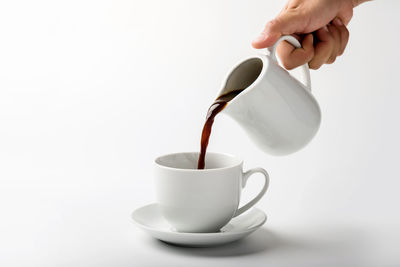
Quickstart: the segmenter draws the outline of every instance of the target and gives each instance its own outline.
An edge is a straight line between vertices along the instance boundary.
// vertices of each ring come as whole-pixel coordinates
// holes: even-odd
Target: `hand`
[[[277,50],[278,55],[284,67],[288,69],[292,69],[308,62],[310,69],[318,69],[324,64],[330,64],[334,62],[338,56],[342,55],[345,49],[349,39],[349,32],[346,26],[352,18],[353,12],[353,8],[363,1],[351,0],[290,0],[276,18],[267,23],[261,35],[252,42],[253,47],[258,48],[264,48],[272,46],[281,36],[290,34],[296,37],[302,43],[302,48],[295,48],[287,42],[282,42],[278,45]]]

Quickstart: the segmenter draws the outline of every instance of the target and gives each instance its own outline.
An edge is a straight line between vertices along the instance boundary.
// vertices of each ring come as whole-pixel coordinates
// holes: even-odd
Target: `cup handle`
[[[301,48],[301,45],[299,41],[294,37],[290,35],[285,35],[281,37],[280,37],[274,45],[268,49],[270,53],[270,57],[276,62],[277,62],[276,53],[276,49],[278,45],[281,41],[287,41],[291,44],[297,48]],[[305,79],[304,84],[309,91],[311,91],[311,84],[310,73],[308,65],[308,63],[305,64],[301,66],[304,79]]]
[[[256,197],[246,204],[240,208],[236,210],[235,215],[232,217],[235,217],[243,213],[249,209],[253,206],[263,197],[267,190],[269,185],[269,176],[266,170],[265,170],[261,168],[254,168],[247,171],[242,174],[242,187],[243,189],[246,185],[247,181],[251,175],[256,173],[260,173],[264,175],[265,181],[264,185],[261,191]]]

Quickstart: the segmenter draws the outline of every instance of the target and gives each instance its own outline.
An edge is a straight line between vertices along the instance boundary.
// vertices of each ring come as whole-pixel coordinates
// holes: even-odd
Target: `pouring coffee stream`
[[[296,47],[302,47],[297,39],[289,35],[281,37],[270,50],[269,55],[255,55],[244,60],[234,67],[227,77],[217,98],[209,108],[201,137],[201,149],[198,164],[198,169],[205,169],[206,152],[215,116],[221,112],[227,114],[239,124],[259,149],[271,155],[286,155],[296,152],[308,144],[318,131],[321,120],[321,112],[318,104],[311,92],[311,86],[309,69],[307,64],[301,66],[304,82],[302,83],[291,75],[278,64],[275,54],[277,45],[282,41],[287,41]]]
[[[206,121],[203,127],[201,138],[201,146],[200,153],[198,161],[198,169],[205,169],[205,157],[211,133],[214,120],[217,114],[221,112],[231,100],[245,89],[238,89],[229,92],[218,97],[210,107],[209,107],[206,118]]]

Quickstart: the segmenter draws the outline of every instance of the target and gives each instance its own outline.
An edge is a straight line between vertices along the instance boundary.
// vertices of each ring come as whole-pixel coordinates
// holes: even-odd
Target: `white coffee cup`
[[[218,231],[234,217],[239,215],[252,207],[260,200],[267,190],[269,183],[269,177],[267,172],[261,168],[256,168],[243,172],[243,162],[240,158],[226,154],[207,152],[205,170],[197,170],[198,152],[185,152],[160,156],[155,161],[155,176],[157,197],[159,206],[163,215],[173,228],[180,232],[214,232]],[[263,188],[256,197],[241,208],[238,207],[242,190],[245,186],[248,179],[253,173],[259,173],[263,174],[265,181]]]

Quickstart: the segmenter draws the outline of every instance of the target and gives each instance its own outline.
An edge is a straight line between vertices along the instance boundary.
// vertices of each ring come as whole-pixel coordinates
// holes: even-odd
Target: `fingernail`
[[[329,32],[329,30],[327,26],[324,26],[322,29],[327,32]]]
[[[267,35],[263,32],[262,33],[252,41],[255,43],[259,43],[265,41],[267,39]]]
[[[343,26],[343,23],[339,18],[335,18],[333,21],[333,23],[337,26]]]

